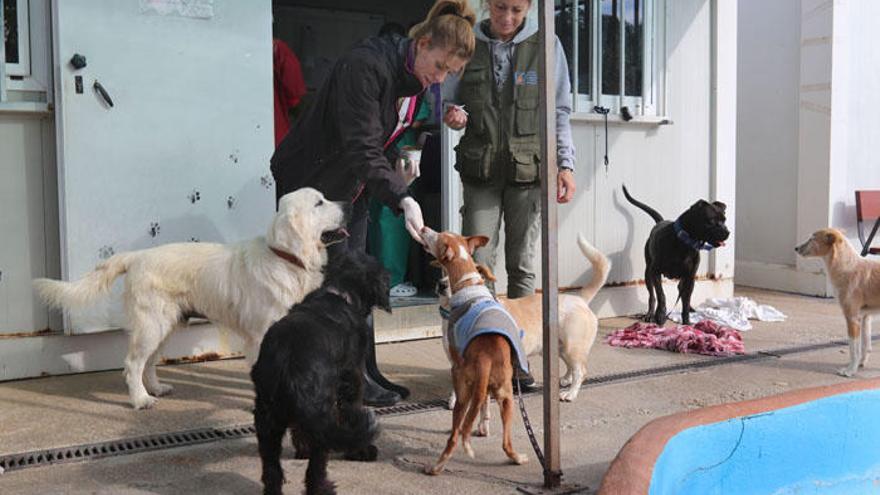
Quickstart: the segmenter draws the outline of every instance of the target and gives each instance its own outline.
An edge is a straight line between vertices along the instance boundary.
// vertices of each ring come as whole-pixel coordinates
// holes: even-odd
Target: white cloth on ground
[[[772,306],[758,304],[752,299],[745,297],[735,297],[731,298],[710,298],[692,310],[689,323],[693,324],[706,319],[714,321],[741,331],[752,330],[751,319],[768,322],[780,322],[786,320],[786,315]],[[676,322],[681,322],[681,312],[677,310],[669,313],[669,318]]]

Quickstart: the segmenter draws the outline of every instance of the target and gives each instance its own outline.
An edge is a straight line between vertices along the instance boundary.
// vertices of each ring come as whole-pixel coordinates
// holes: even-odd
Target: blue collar
[[[679,240],[686,245],[696,250],[701,250],[710,251],[716,248],[712,244],[702,241],[694,239],[682,226],[678,218],[673,224],[673,228],[676,235]]]
[[[449,320],[451,314],[450,310],[442,306],[438,306],[438,310],[442,319],[447,320]]]

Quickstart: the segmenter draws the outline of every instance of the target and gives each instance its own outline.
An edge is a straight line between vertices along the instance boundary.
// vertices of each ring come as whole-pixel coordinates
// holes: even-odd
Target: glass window
[[[3,47],[6,63],[5,67],[7,76],[30,76],[30,65],[28,11],[28,0],[0,0],[3,7]]]
[[[567,0],[556,0],[555,28],[564,50],[570,73],[570,80],[577,93],[588,96],[591,92],[592,76],[592,38],[591,33],[592,21],[591,8],[592,0],[578,0],[574,2]],[[576,3],[577,11],[573,8]]]
[[[621,50],[620,37],[620,14],[621,0],[601,0],[601,23],[602,41],[601,48],[602,54],[601,58],[602,64],[602,94],[609,95],[620,95],[620,89]]]
[[[625,34],[625,95],[630,96],[642,96],[643,88],[642,84],[643,80],[644,26],[644,0],[626,0],[624,4]]]
[[[663,24],[655,21],[663,16],[656,11],[665,7],[665,0],[555,0],[555,25],[557,34],[561,41],[570,67],[570,75],[576,95],[576,111],[591,111],[594,105],[610,107],[616,111],[626,105],[634,115],[656,114],[657,75],[653,71],[662,71],[662,61],[655,60],[655,40],[658,35],[655,31]]]
[[[3,15],[5,51],[5,59],[7,63],[16,64],[20,63],[19,48],[18,17],[17,4],[17,0],[3,0]]]

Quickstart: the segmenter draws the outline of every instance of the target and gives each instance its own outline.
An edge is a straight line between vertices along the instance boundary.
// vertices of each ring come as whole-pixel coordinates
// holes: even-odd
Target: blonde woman
[[[401,120],[407,112],[401,112],[398,103],[422,92],[430,85],[442,83],[448,74],[461,71],[473,54],[475,43],[473,31],[476,15],[465,0],[437,0],[424,21],[412,29],[409,37],[389,36],[367,38],[339,59],[313,100],[275,151],[271,163],[278,198],[293,190],[308,186],[320,190],[329,200],[350,202],[352,206],[347,249],[365,250],[369,196],[374,197],[398,214],[403,213],[407,230],[419,242],[423,220],[420,206],[409,194],[402,167],[397,167],[398,151],[394,143],[408,123]],[[408,392],[391,384],[376,370],[373,345],[369,348],[364,398],[368,404],[380,406],[393,404]]]

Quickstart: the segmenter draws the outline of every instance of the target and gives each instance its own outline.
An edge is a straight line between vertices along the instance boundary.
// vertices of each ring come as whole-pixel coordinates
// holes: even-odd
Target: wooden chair
[[[880,190],[855,190],[857,217],[858,234],[862,247],[861,256],[866,256],[869,254],[880,254],[880,247],[871,247],[871,244],[880,226]],[[863,222],[872,222],[873,226],[867,238],[865,238],[863,230]]]

